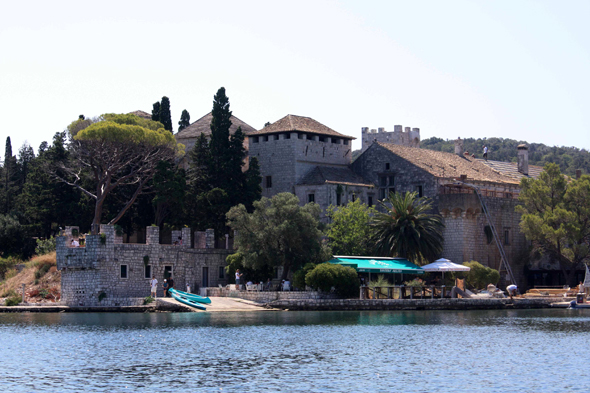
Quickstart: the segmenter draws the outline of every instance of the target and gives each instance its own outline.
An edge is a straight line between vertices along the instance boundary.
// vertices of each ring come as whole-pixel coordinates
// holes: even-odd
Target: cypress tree
[[[163,124],[165,129],[171,132],[173,131],[172,128],[172,124],[170,108],[170,102],[168,98],[169,97],[164,96],[161,101],[159,115],[159,121]]]
[[[160,121],[160,112],[161,106],[160,102],[155,102],[153,105],[152,114],[152,118],[150,118],[154,121]]]
[[[190,115],[189,113],[186,109],[182,112],[180,120],[178,124],[179,124],[178,132],[182,131],[184,129],[190,125]]]

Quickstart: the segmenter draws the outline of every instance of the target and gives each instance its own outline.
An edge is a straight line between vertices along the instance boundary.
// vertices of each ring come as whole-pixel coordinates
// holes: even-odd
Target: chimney
[[[529,171],[528,170],[528,148],[525,144],[521,144],[517,146],[518,160],[517,164],[518,172],[522,173],[524,175],[528,176]]]
[[[463,142],[460,137],[455,141],[455,154],[460,155],[458,156],[463,156]]]
[[[582,174],[581,169],[576,169],[575,175],[576,173],[576,179],[580,179],[581,175]]]

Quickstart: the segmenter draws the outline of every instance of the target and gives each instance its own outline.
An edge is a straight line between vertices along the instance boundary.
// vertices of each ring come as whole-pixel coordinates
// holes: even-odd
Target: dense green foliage
[[[0,257],[13,256],[18,256],[24,259],[26,259],[32,256],[35,248],[34,241],[28,236],[28,232],[24,226],[13,216],[9,215],[0,214]]]
[[[311,271],[318,265],[314,263],[307,263],[300,269],[296,271],[293,275],[293,286],[296,288],[300,289],[304,289],[306,286],[306,275]]]
[[[560,171],[556,164],[547,164],[538,179],[522,178],[519,200],[522,204],[515,209],[522,214],[520,226],[527,239],[531,241],[535,250],[548,255],[558,261],[568,284],[575,285],[575,271],[581,264],[590,262],[590,175],[584,175],[578,179],[568,181]]]
[[[324,292],[330,292],[332,288],[339,295],[343,297],[353,297],[358,296],[360,284],[356,270],[351,267],[347,267],[340,265],[327,263],[323,263],[316,266],[314,269],[307,273],[305,281],[307,285],[315,289],[318,289]]]
[[[168,97],[164,96],[161,101],[160,106],[159,119],[158,121],[163,124],[164,128],[168,131],[173,132],[172,125],[171,112],[170,105],[170,101]]]
[[[316,203],[310,203],[300,207],[298,197],[290,193],[280,193],[269,199],[264,197],[258,201],[254,202],[254,211],[249,213],[244,205],[233,206],[227,214],[228,225],[239,233],[235,245],[240,256],[240,262],[243,266],[257,270],[270,267],[272,268],[283,267],[282,279],[285,279],[291,270],[296,270],[308,262],[322,262],[330,257],[329,253],[322,247],[320,225],[319,220],[320,208]]]
[[[202,230],[213,228],[217,236],[221,237],[226,231],[226,214],[232,206],[243,204],[248,211],[252,210],[253,202],[259,199],[261,194],[259,166],[255,157],[250,161],[248,170],[243,171],[243,167],[246,156],[244,145],[244,134],[239,127],[234,134],[230,136],[231,114],[229,100],[223,87],[218,90],[213,103],[210,142],[202,133],[194,147],[188,154],[190,158],[190,165],[188,173],[188,187],[191,197],[187,202],[187,211],[191,219],[191,226]]]
[[[496,285],[500,279],[500,275],[498,271],[489,267],[484,266],[476,261],[472,261],[468,262],[464,262],[463,265],[471,268],[469,272],[462,274],[464,275],[466,284],[470,287],[479,289],[486,288],[488,284]]]
[[[372,215],[376,213],[375,209],[361,202],[359,198],[354,201],[340,207],[330,206],[326,212],[330,220],[327,233],[333,253],[337,255],[360,256],[372,254],[373,246],[372,242],[370,241],[371,231],[369,224],[372,218]]]
[[[178,132],[182,131],[184,129],[190,125],[190,115],[189,113],[186,109],[182,112],[180,120],[178,123],[179,125]]]
[[[427,197],[418,198],[417,193],[406,192],[405,194],[397,193],[391,193],[384,202],[380,202],[385,212],[376,214],[371,225],[373,232],[371,238],[375,245],[377,253],[382,256],[406,258],[417,264],[437,259],[442,251],[444,225],[440,216],[427,213],[432,209],[432,202]]]
[[[554,163],[558,165],[562,173],[569,175],[574,175],[576,169],[581,169],[586,173],[590,173],[590,153],[586,150],[573,147],[559,147],[555,146],[551,147],[541,144],[502,138],[488,138],[480,139],[468,138],[463,140],[464,150],[475,154],[477,158],[482,158],[483,152],[483,145],[488,146],[488,159],[497,161],[512,162],[517,162],[517,146],[520,144],[527,144],[529,149],[529,165],[545,166],[548,163]],[[440,138],[433,137],[421,141],[419,145],[423,148],[445,152],[454,153],[454,140],[444,140]]]

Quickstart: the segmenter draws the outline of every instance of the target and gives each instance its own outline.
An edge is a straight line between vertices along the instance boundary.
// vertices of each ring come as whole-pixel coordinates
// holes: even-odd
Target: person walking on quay
[[[236,287],[239,291],[240,289],[240,278],[241,278],[243,274],[242,273],[241,274],[239,269],[236,269],[235,275]]]
[[[164,297],[169,297],[168,290],[169,286],[167,280],[168,279],[164,279],[163,286],[164,293]]]
[[[168,279],[168,291],[170,291],[170,289],[174,288],[174,281],[171,275],[170,276]]]
[[[158,280],[154,277],[156,276],[152,276],[152,280],[150,281],[151,291],[151,298],[152,296],[155,300],[157,297],[157,288]]]

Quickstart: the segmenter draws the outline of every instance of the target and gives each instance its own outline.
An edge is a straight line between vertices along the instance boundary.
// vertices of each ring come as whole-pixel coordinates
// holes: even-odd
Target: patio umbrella
[[[444,282],[444,272],[465,271],[470,271],[469,267],[457,264],[445,258],[441,258],[432,263],[428,264],[429,265],[422,266],[422,269],[427,272],[442,272],[443,284]]]

